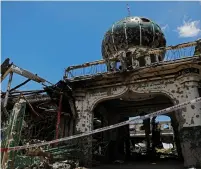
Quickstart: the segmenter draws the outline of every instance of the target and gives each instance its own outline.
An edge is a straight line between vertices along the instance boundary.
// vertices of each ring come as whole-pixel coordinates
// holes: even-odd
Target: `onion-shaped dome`
[[[106,59],[112,57],[117,56],[119,52],[124,51],[129,51],[130,48],[154,48],[165,47],[166,45],[166,40],[162,31],[160,27],[155,23],[149,19],[142,17],[127,17],[112,25],[112,26],[106,33],[102,42],[102,55],[104,59]]]

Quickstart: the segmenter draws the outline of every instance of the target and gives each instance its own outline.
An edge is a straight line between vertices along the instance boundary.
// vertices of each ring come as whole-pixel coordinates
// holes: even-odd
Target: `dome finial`
[[[130,18],[130,8],[128,4],[127,5],[128,15]]]

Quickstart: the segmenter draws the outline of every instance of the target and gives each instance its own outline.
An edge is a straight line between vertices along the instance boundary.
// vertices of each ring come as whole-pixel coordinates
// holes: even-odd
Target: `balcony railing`
[[[175,46],[169,46],[165,48],[152,49],[148,50],[146,54],[142,54],[147,56],[154,55],[160,55],[160,54],[165,52],[165,57],[163,61],[156,61],[144,66],[140,66],[133,68],[132,69],[132,70],[139,69],[139,67],[146,67],[148,66],[160,64],[166,62],[171,62],[179,60],[186,58],[192,57],[196,55],[197,55],[197,51],[201,53],[200,48],[201,44],[201,40],[197,40],[197,41],[179,44]],[[107,65],[105,60],[97,60],[99,61],[90,62],[79,65],[71,66],[68,67],[65,71],[64,79],[73,80],[80,79],[85,78],[83,79],[89,78],[92,76],[99,75],[105,73],[112,73],[117,72],[122,70],[118,69],[112,71],[108,71]],[[114,57],[109,59],[109,62],[115,61],[117,65],[117,66],[121,65],[121,61],[117,58]]]

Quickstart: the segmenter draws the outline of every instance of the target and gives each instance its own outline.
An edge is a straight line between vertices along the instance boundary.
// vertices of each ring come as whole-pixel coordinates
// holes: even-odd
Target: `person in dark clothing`
[[[157,123],[156,122],[156,127],[154,132],[152,133],[155,134],[151,137],[153,137],[153,143],[154,143],[156,148],[162,148],[161,135],[160,125]]]

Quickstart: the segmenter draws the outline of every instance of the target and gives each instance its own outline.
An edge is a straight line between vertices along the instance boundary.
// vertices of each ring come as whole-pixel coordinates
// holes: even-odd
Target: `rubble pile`
[[[34,164],[30,166],[23,168],[26,169],[53,169],[51,165],[45,162],[41,162],[40,164]]]
[[[84,167],[79,167],[79,163],[78,161],[68,160],[57,162],[59,161],[52,163],[54,164],[49,164],[48,162],[44,160],[44,161],[39,164],[34,164],[30,166],[23,168],[26,169],[87,169]]]
[[[154,159],[157,153],[170,155],[175,154],[175,150],[156,148],[161,147],[162,143],[160,127],[155,121],[155,117],[165,112],[175,111],[179,109],[183,106],[187,106],[200,102],[199,98],[183,103],[184,91],[180,92],[182,87],[177,79],[184,79],[181,83],[192,83],[191,87],[185,86],[186,90],[190,90],[186,93],[191,99],[200,95],[200,78],[200,47],[201,49],[200,40],[175,46],[165,47],[166,42],[160,29],[156,44],[149,46],[153,39],[156,39],[155,35],[147,40],[146,36],[143,37],[149,50],[145,50],[141,43],[139,50],[133,42],[128,43],[128,39],[124,36],[124,21],[118,22],[121,26],[116,25],[115,33],[113,35],[113,28],[107,32],[102,45],[103,60],[68,67],[65,71],[65,77],[56,84],[53,84],[42,78],[9,62],[8,58],[1,64],[1,82],[9,75],[7,88],[5,92],[1,92],[1,117],[2,121],[1,126],[1,168],[4,169],[66,169],[85,169],[79,166],[79,161],[85,166],[90,165],[94,156],[104,161],[111,161],[116,160],[115,163],[122,163],[121,158],[129,159],[131,154],[129,128],[124,126],[127,124],[127,115],[123,116],[126,112],[133,112],[133,115],[142,118],[145,127],[144,134],[146,141],[146,146],[138,146],[139,151],[133,153],[141,153],[145,150],[147,154],[152,150]],[[190,127],[183,127],[181,131],[177,129],[180,124],[183,125],[183,120],[178,119],[171,114],[172,118],[172,124],[174,128],[174,138],[171,137],[169,140],[175,140],[178,156],[184,158],[186,166],[201,164],[199,153],[199,148],[197,142],[201,142],[199,135],[200,125],[197,120],[200,116],[200,108],[193,106],[191,111],[195,114],[192,117]],[[76,69],[82,68],[85,73],[85,68],[93,70],[95,65],[99,66],[104,63],[106,72],[100,73],[97,68],[94,74],[92,71],[89,75],[75,76],[72,79],[67,76]],[[42,85],[42,89],[38,90],[17,90],[30,81],[34,81]],[[11,89],[11,84],[14,73],[28,79]],[[162,62],[165,55],[164,51],[170,51],[169,53],[177,49],[177,54],[170,57],[179,57],[181,59],[173,60]],[[152,26],[159,26],[148,19],[136,17],[135,19],[143,21],[152,30]],[[187,55],[179,52],[182,47],[186,53],[186,47],[190,47],[189,50],[195,48],[192,58]],[[138,22],[126,18],[125,21],[133,21],[133,26],[130,25],[130,30],[134,28],[138,31],[141,26]],[[114,44],[111,40],[115,35],[119,44],[115,45],[119,51],[114,50]],[[190,75],[197,80],[195,86],[195,81],[186,81],[186,76]],[[74,135],[89,131],[99,129],[98,131],[88,133],[78,137]],[[108,126],[107,130],[118,128],[115,132],[101,133],[107,131],[103,128]],[[115,107],[116,113],[108,116],[111,107]],[[159,111],[159,109],[172,105],[174,101],[179,104]],[[187,145],[190,143],[194,145],[191,150]],[[131,39],[135,36],[136,32],[131,32]],[[126,44],[122,40],[126,41],[128,46],[126,48],[121,45]],[[97,139],[99,143],[92,142],[93,139]],[[162,49],[153,49],[153,47],[162,47]],[[137,92],[136,96],[132,97],[130,96]],[[189,120],[191,118],[185,117],[185,121]],[[173,135],[166,131],[167,135]],[[138,134],[137,140],[141,140]],[[181,58],[187,56],[186,60]],[[198,86],[198,90],[193,87]],[[177,100],[171,100],[173,98],[177,98]],[[103,99],[108,101],[103,103]],[[118,120],[122,121],[118,125]],[[138,38],[134,41],[139,42]],[[157,44],[161,41],[161,45]],[[105,98],[113,98],[108,100]],[[114,63],[114,66],[109,65]],[[155,112],[150,114],[145,113]],[[101,104],[95,105],[100,102]]]

